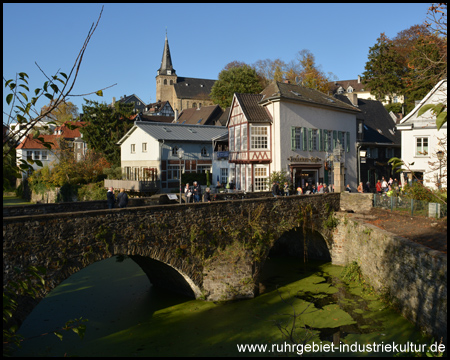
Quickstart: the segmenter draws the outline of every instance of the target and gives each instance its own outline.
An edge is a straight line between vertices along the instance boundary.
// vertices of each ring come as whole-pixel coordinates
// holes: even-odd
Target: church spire
[[[164,49],[160,68],[158,71],[158,75],[175,75],[175,70],[173,69],[169,46],[168,42],[167,33],[167,27],[166,29],[166,33]]]

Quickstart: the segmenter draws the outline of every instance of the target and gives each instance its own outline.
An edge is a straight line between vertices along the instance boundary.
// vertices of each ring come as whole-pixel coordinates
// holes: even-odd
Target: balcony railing
[[[214,152],[214,160],[228,160],[229,158],[229,152],[227,151],[216,151],[218,152]]]

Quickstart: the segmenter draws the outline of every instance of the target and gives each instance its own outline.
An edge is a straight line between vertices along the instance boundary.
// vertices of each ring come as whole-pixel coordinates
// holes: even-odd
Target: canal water
[[[130,258],[118,263],[114,257],[94,264],[73,275],[55,289],[38,305],[21,326],[19,331],[26,339],[13,356],[256,356],[277,356],[286,355],[297,356],[299,348],[275,347],[286,343],[279,328],[292,330],[293,313],[300,314],[296,319],[296,340],[301,341],[306,338],[323,348],[332,344],[404,344],[409,341],[424,344],[429,343],[413,325],[373,295],[366,295],[359,286],[343,283],[339,276],[343,268],[321,261],[308,261],[306,265],[298,258],[274,257],[266,261],[261,278],[262,293],[253,299],[227,302],[208,302],[192,299],[152,287],[145,275]],[[43,336],[38,335],[53,331],[64,324],[67,320],[81,317],[88,319],[85,337],[81,340],[72,332],[64,332],[62,341],[52,334]],[[246,352],[239,352],[238,346],[243,344],[266,345],[266,351]],[[370,350],[365,353],[348,352],[344,355],[393,356],[394,352],[374,352]],[[338,347],[334,352],[308,352],[304,356],[343,356]]]

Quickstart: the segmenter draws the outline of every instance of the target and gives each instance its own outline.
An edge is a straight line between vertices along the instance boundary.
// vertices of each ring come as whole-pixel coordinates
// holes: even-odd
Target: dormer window
[[[201,156],[208,156],[208,153],[206,147],[203,147],[201,150]]]
[[[342,87],[339,87],[337,91],[337,94],[342,94],[344,91]]]
[[[350,85],[347,89],[347,93],[352,93],[353,91],[353,89]]]

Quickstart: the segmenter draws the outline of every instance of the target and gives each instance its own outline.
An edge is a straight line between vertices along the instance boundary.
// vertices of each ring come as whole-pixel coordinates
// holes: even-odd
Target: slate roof
[[[178,77],[175,85],[174,83],[174,88],[178,99],[197,99],[202,97],[206,100],[209,100],[209,95],[214,84],[216,80],[203,79],[182,77]]]
[[[136,121],[148,122],[159,123],[172,123],[173,119],[174,121],[174,116],[153,115],[140,114],[139,114],[135,117]]]
[[[258,123],[256,122],[270,123],[272,122],[272,118],[270,114],[267,109],[259,104],[265,95],[261,94],[244,94],[234,93],[248,121]]]
[[[135,124],[117,144],[120,145],[138,128],[142,129],[145,132],[152,137],[158,140],[185,142],[208,142],[217,137],[228,133],[228,129],[220,126],[200,125],[193,126],[193,125],[176,124],[172,123],[168,124],[145,122],[135,122]]]
[[[228,107],[224,110],[223,109],[223,113],[216,121],[216,125],[226,126],[230,111],[230,109],[232,108]]]
[[[319,91],[299,85],[279,82],[273,82],[265,88],[261,93],[264,96],[260,103],[264,103],[267,99],[274,98],[280,98],[297,101],[301,103],[306,103],[334,109],[358,113],[361,111],[353,106],[341,101],[333,96],[325,94]]]
[[[180,124],[203,125],[215,125],[216,120],[220,118],[223,112],[219,105],[212,105],[210,106],[203,106],[200,108],[192,108],[184,109],[180,114],[176,122]]]
[[[383,105],[380,101],[365,99],[358,99],[358,107],[362,112],[361,116],[364,120],[364,136],[362,142],[377,143],[384,143],[400,145],[401,143],[401,133],[395,129],[395,122]],[[335,95],[335,97],[344,102],[351,104],[350,100],[344,95]]]

